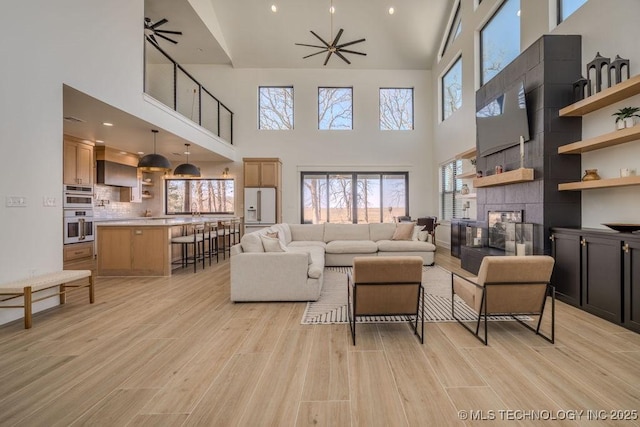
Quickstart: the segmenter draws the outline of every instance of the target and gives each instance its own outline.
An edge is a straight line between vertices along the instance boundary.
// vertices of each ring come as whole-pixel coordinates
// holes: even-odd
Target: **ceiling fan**
[[[154,23],[152,22],[150,18],[144,17],[144,27],[145,37],[151,42],[158,45],[158,40],[157,42],[156,36],[166,40],[174,44],[177,44],[177,41],[170,38],[163,34],[169,34],[182,35],[182,31],[161,30],[157,28],[161,26],[168,22],[168,20],[164,18]]]
[[[366,56],[366,53],[345,49],[344,48],[358,43],[365,42],[364,38],[346,43],[338,44],[344,30],[341,28],[336,35],[334,39],[330,42],[326,41],[313,31],[310,31],[317,39],[321,41],[323,45],[317,45],[298,43],[294,43],[297,45],[321,49],[320,51],[304,56],[303,59],[307,58],[327,52],[327,55],[323,65],[326,66],[332,54],[336,54],[340,58],[348,64],[352,63],[342,54],[345,53],[355,54],[359,55]],[[330,0],[330,6],[329,11],[331,19],[330,20],[330,38],[333,33],[333,14],[335,13],[335,9],[333,6],[333,0]]]

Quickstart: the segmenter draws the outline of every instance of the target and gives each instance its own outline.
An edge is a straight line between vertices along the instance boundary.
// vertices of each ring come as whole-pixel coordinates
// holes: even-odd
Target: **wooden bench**
[[[32,304],[39,301],[59,295],[61,305],[66,302],[66,293],[73,288],[89,287],[89,301],[94,304],[94,280],[91,270],[64,270],[40,275],[5,284],[0,284],[0,295],[10,297],[0,300],[2,302],[10,300],[14,298],[23,297],[23,305],[0,305],[0,308],[24,308],[24,324],[26,330],[32,327]],[[60,287],[59,292],[36,299],[33,299],[33,294],[37,292],[42,291],[56,287]],[[70,285],[67,283],[86,278],[88,277],[88,284],[78,284]]]

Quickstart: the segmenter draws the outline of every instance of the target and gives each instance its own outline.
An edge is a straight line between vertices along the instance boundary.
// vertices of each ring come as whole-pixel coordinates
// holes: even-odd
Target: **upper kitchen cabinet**
[[[273,187],[278,188],[280,187],[281,173],[281,161],[277,158],[244,158],[244,187]]]
[[[63,184],[78,184],[89,185],[93,184],[94,147],[93,146],[68,135],[64,135],[64,142],[63,178]]]

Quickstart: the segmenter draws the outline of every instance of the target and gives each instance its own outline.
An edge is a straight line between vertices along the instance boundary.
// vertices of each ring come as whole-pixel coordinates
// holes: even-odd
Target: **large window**
[[[370,223],[393,222],[396,217],[408,215],[408,172],[301,172],[301,179],[302,223]]]
[[[450,116],[462,106],[462,59],[460,56],[456,61],[443,76],[441,81],[442,97],[442,104],[441,108],[442,112],[442,120],[446,120]]]
[[[450,220],[453,218],[460,218],[462,213],[462,204],[460,200],[456,198],[456,194],[460,191],[462,185],[460,180],[456,179],[456,175],[460,174],[462,166],[462,160],[454,160],[440,166],[440,216],[442,220]]]
[[[318,126],[320,130],[351,130],[353,127],[353,88],[318,87]]]
[[[481,61],[481,84],[483,85],[493,77],[514,59],[520,52],[520,0],[506,0],[483,28],[480,33]]]
[[[166,179],[165,186],[166,214],[187,214],[191,213],[214,214],[234,214],[234,179]]]
[[[565,20],[586,2],[588,0],[558,0],[558,23],[559,23]]]
[[[293,87],[271,87],[261,86],[259,90],[259,129],[264,130],[292,130],[294,125],[293,106]]]
[[[454,15],[447,33],[447,37],[440,54],[441,58],[445,53],[449,47],[462,31],[461,10],[461,1],[458,1],[457,5],[455,9]]]
[[[379,115],[380,130],[413,130],[413,88],[380,88],[380,94],[379,98],[380,108],[380,117]]]

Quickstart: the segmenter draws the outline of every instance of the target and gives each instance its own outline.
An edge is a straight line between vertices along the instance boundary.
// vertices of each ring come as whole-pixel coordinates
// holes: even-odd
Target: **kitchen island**
[[[179,217],[175,218],[149,218],[129,220],[97,222],[97,276],[171,276],[171,241],[172,235],[176,235],[175,228],[181,229],[185,226],[232,219],[228,217],[220,218],[206,217]]]

